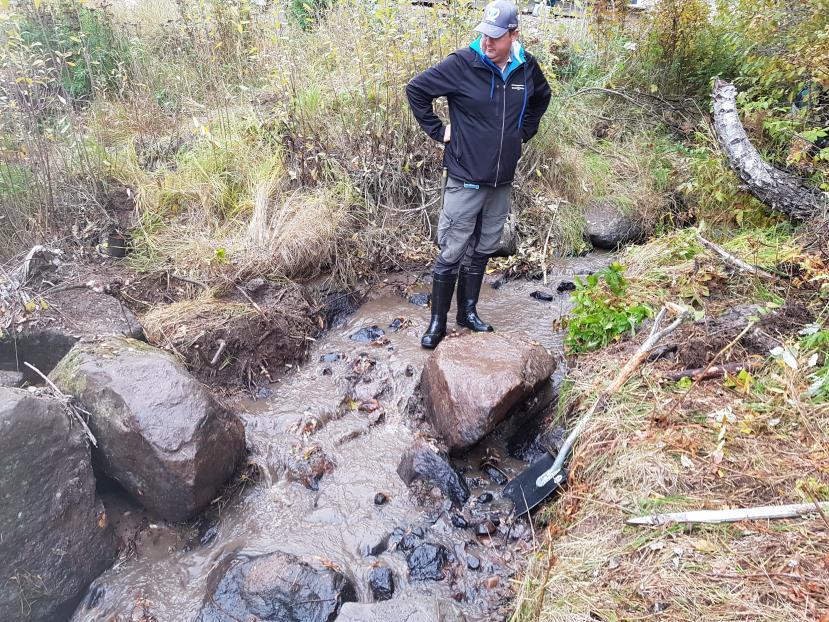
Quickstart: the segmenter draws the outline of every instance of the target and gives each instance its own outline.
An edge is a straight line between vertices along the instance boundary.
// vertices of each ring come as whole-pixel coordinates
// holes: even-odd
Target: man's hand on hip
[[[451,138],[451,124],[450,124],[445,127],[445,128],[443,140],[444,143],[449,143]]]

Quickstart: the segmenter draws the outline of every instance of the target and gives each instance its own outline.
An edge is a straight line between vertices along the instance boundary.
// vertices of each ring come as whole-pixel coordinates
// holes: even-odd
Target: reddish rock
[[[556,366],[554,359],[542,346],[515,337],[489,333],[465,335],[456,339],[447,339],[435,350],[426,363],[422,376],[422,387],[427,418],[451,451],[456,452],[469,448],[489,433],[515,409],[527,403],[527,409],[535,410],[552,400],[549,378]]]
[[[153,513],[169,521],[182,521],[193,517],[210,504],[220,487],[231,477],[245,450],[245,433],[241,421],[217,402],[204,385],[196,381],[174,357],[140,341],[119,337],[107,337],[97,342],[79,342],[51,373],[52,381],[64,392],[75,397],[90,416],[88,423],[99,443],[92,453],[98,467]]]

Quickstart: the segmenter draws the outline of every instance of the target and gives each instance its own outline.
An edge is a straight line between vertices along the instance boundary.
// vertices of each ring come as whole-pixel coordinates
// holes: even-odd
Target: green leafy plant
[[[624,268],[617,262],[599,272],[590,275],[584,280],[577,277],[575,283],[577,288],[573,295],[576,304],[568,324],[568,330],[565,343],[569,349],[575,352],[584,352],[596,349],[618,340],[627,332],[633,333],[636,327],[647,317],[652,316],[652,309],[646,304],[630,304],[626,298],[627,282],[624,277]]]

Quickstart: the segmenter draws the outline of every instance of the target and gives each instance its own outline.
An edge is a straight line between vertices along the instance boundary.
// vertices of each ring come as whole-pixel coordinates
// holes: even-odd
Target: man
[[[476,307],[488,259],[497,249],[510,205],[511,186],[522,145],[535,135],[551,96],[548,84],[536,60],[526,52],[518,41],[518,15],[515,5],[505,0],[495,0],[486,6],[483,21],[474,29],[481,35],[469,47],[455,51],[444,60],[412,79],[406,90],[412,112],[423,130],[436,141],[445,143],[444,163],[448,176],[438,228],[439,256],[434,266],[431,321],[420,342],[424,348],[435,348],[446,334],[446,320],[457,279],[457,323],[474,331],[483,332],[494,330],[478,316]],[[434,112],[432,101],[441,96],[448,97],[450,125],[444,125]]]

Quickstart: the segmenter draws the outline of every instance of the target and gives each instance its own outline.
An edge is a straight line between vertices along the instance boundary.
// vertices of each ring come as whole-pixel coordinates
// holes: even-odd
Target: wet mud
[[[240,400],[233,406],[243,420],[250,450],[249,466],[222,497],[195,522],[175,525],[155,520],[112,487],[102,486],[102,495],[123,552],[116,564],[92,584],[73,621],[196,620],[205,599],[210,572],[231,556],[256,556],[278,551],[335,568],[354,584],[358,601],[367,603],[391,596],[390,603],[416,600],[457,612],[469,621],[506,619],[512,597],[510,578],[519,572],[532,543],[532,526],[524,519],[512,519],[510,503],[500,495],[507,480],[527,466],[512,453],[527,459],[560,442],[560,433],[516,436],[507,424],[453,463],[465,479],[472,495],[460,510],[436,486],[407,487],[396,472],[402,455],[426,429],[411,406],[428,352],[420,348],[419,339],[428,322],[429,309],[408,300],[429,291],[428,278],[420,280],[414,275],[397,275],[380,284],[366,303],[313,343],[304,365],[288,364],[288,374],[258,392],[259,399]],[[571,308],[568,291],[556,291],[558,284],[607,265],[611,256],[602,254],[564,261],[551,269],[551,282],[517,280],[490,287],[496,278],[487,277],[478,312],[500,332],[530,337],[552,352],[562,354],[562,336],[554,331],[554,322]],[[539,289],[553,294],[550,302],[530,297]],[[370,339],[351,339],[369,333]]]

